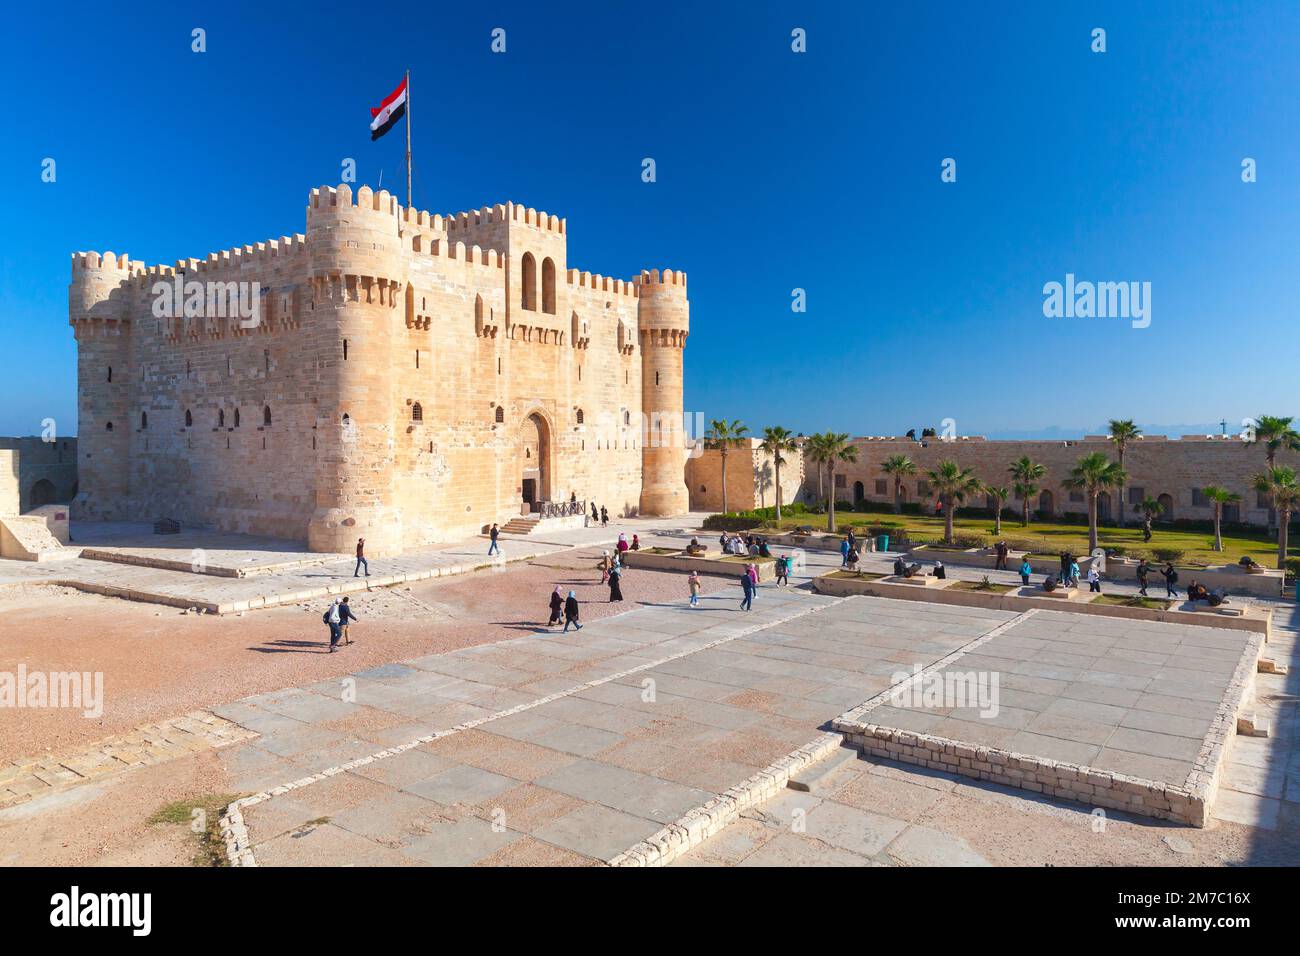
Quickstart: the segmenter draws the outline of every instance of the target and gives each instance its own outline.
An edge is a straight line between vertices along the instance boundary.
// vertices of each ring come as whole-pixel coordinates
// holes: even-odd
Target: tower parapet
[[[689,497],[685,479],[686,449],[683,422],[683,351],[689,331],[689,311],[685,272],[647,270],[634,280],[638,301],[638,323],[642,352],[642,386],[646,433],[643,437],[643,470],[640,512],[649,515],[671,515],[689,511]]]

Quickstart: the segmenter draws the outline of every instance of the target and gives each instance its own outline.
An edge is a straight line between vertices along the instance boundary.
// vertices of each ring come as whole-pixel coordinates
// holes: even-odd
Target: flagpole
[[[407,207],[412,208],[412,185],[411,162],[411,96],[409,80],[410,73],[409,68],[406,72],[406,149],[407,175]]]

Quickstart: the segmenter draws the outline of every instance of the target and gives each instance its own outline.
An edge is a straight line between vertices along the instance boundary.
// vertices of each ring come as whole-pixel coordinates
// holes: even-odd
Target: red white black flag
[[[380,107],[370,109],[372,120],[370,125],[372,142],[385,134],[405,115],[407,100],[407,80],[404,78],[397,88],[388,96],[384,99]]]

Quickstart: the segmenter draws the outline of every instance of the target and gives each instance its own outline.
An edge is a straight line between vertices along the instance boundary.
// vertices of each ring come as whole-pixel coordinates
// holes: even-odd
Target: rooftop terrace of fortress
[[[307,211],[310,229],[312,210],[345,208],[369,210],[381,216],[392,217],[399,236],[410,241],[413,252],[500,270],[509,256],[455,238],[494,224],[513,223],[562,236],[567,235],[567,219],[511,202],[459,213],[436,214],[403,206],[387,190],[374,191],[364,185],[354,194],[347,184],[324,186],[311,189]],[[300,233],[207,254],[205,258],[178,259],[173,266],[149,264],[110,252],[77,252],[72,255],[73,279],[86,270],[115,271],[143,283],[178,274],[195,275],[269,266],[296,264],[307,249],[308,235]],[[566,282],[571,286],[636,298],[642,285],[680,286],[685,294],[686,272],[673,270],[644,270],[633,279],[621,279],[571,268],[566,271]]]

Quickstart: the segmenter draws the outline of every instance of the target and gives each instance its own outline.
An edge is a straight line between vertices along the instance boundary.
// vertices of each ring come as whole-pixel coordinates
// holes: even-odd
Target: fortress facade
[[[305,233],[160,267],[97,252],[74,254],[68,312],[78,345],[79,475],[74,518],[151,521],[165,516],[192,525],[300,540],[316,551],[348,552],[362,536],[374,555],[390,554],[480,532],[488,525],[575,497],[618,514],[669,515],[687,511],[681,365],[690,321],[684,272],[650,270],[626,281],[568,267],[566,220],[511,203],[445,217],[403,207],[388,192],[342,186],[311,191]],[[251,319],[224,305],[255,286],[259,305]],[[171,294],[194,284],[207,289],[206,299]]]

